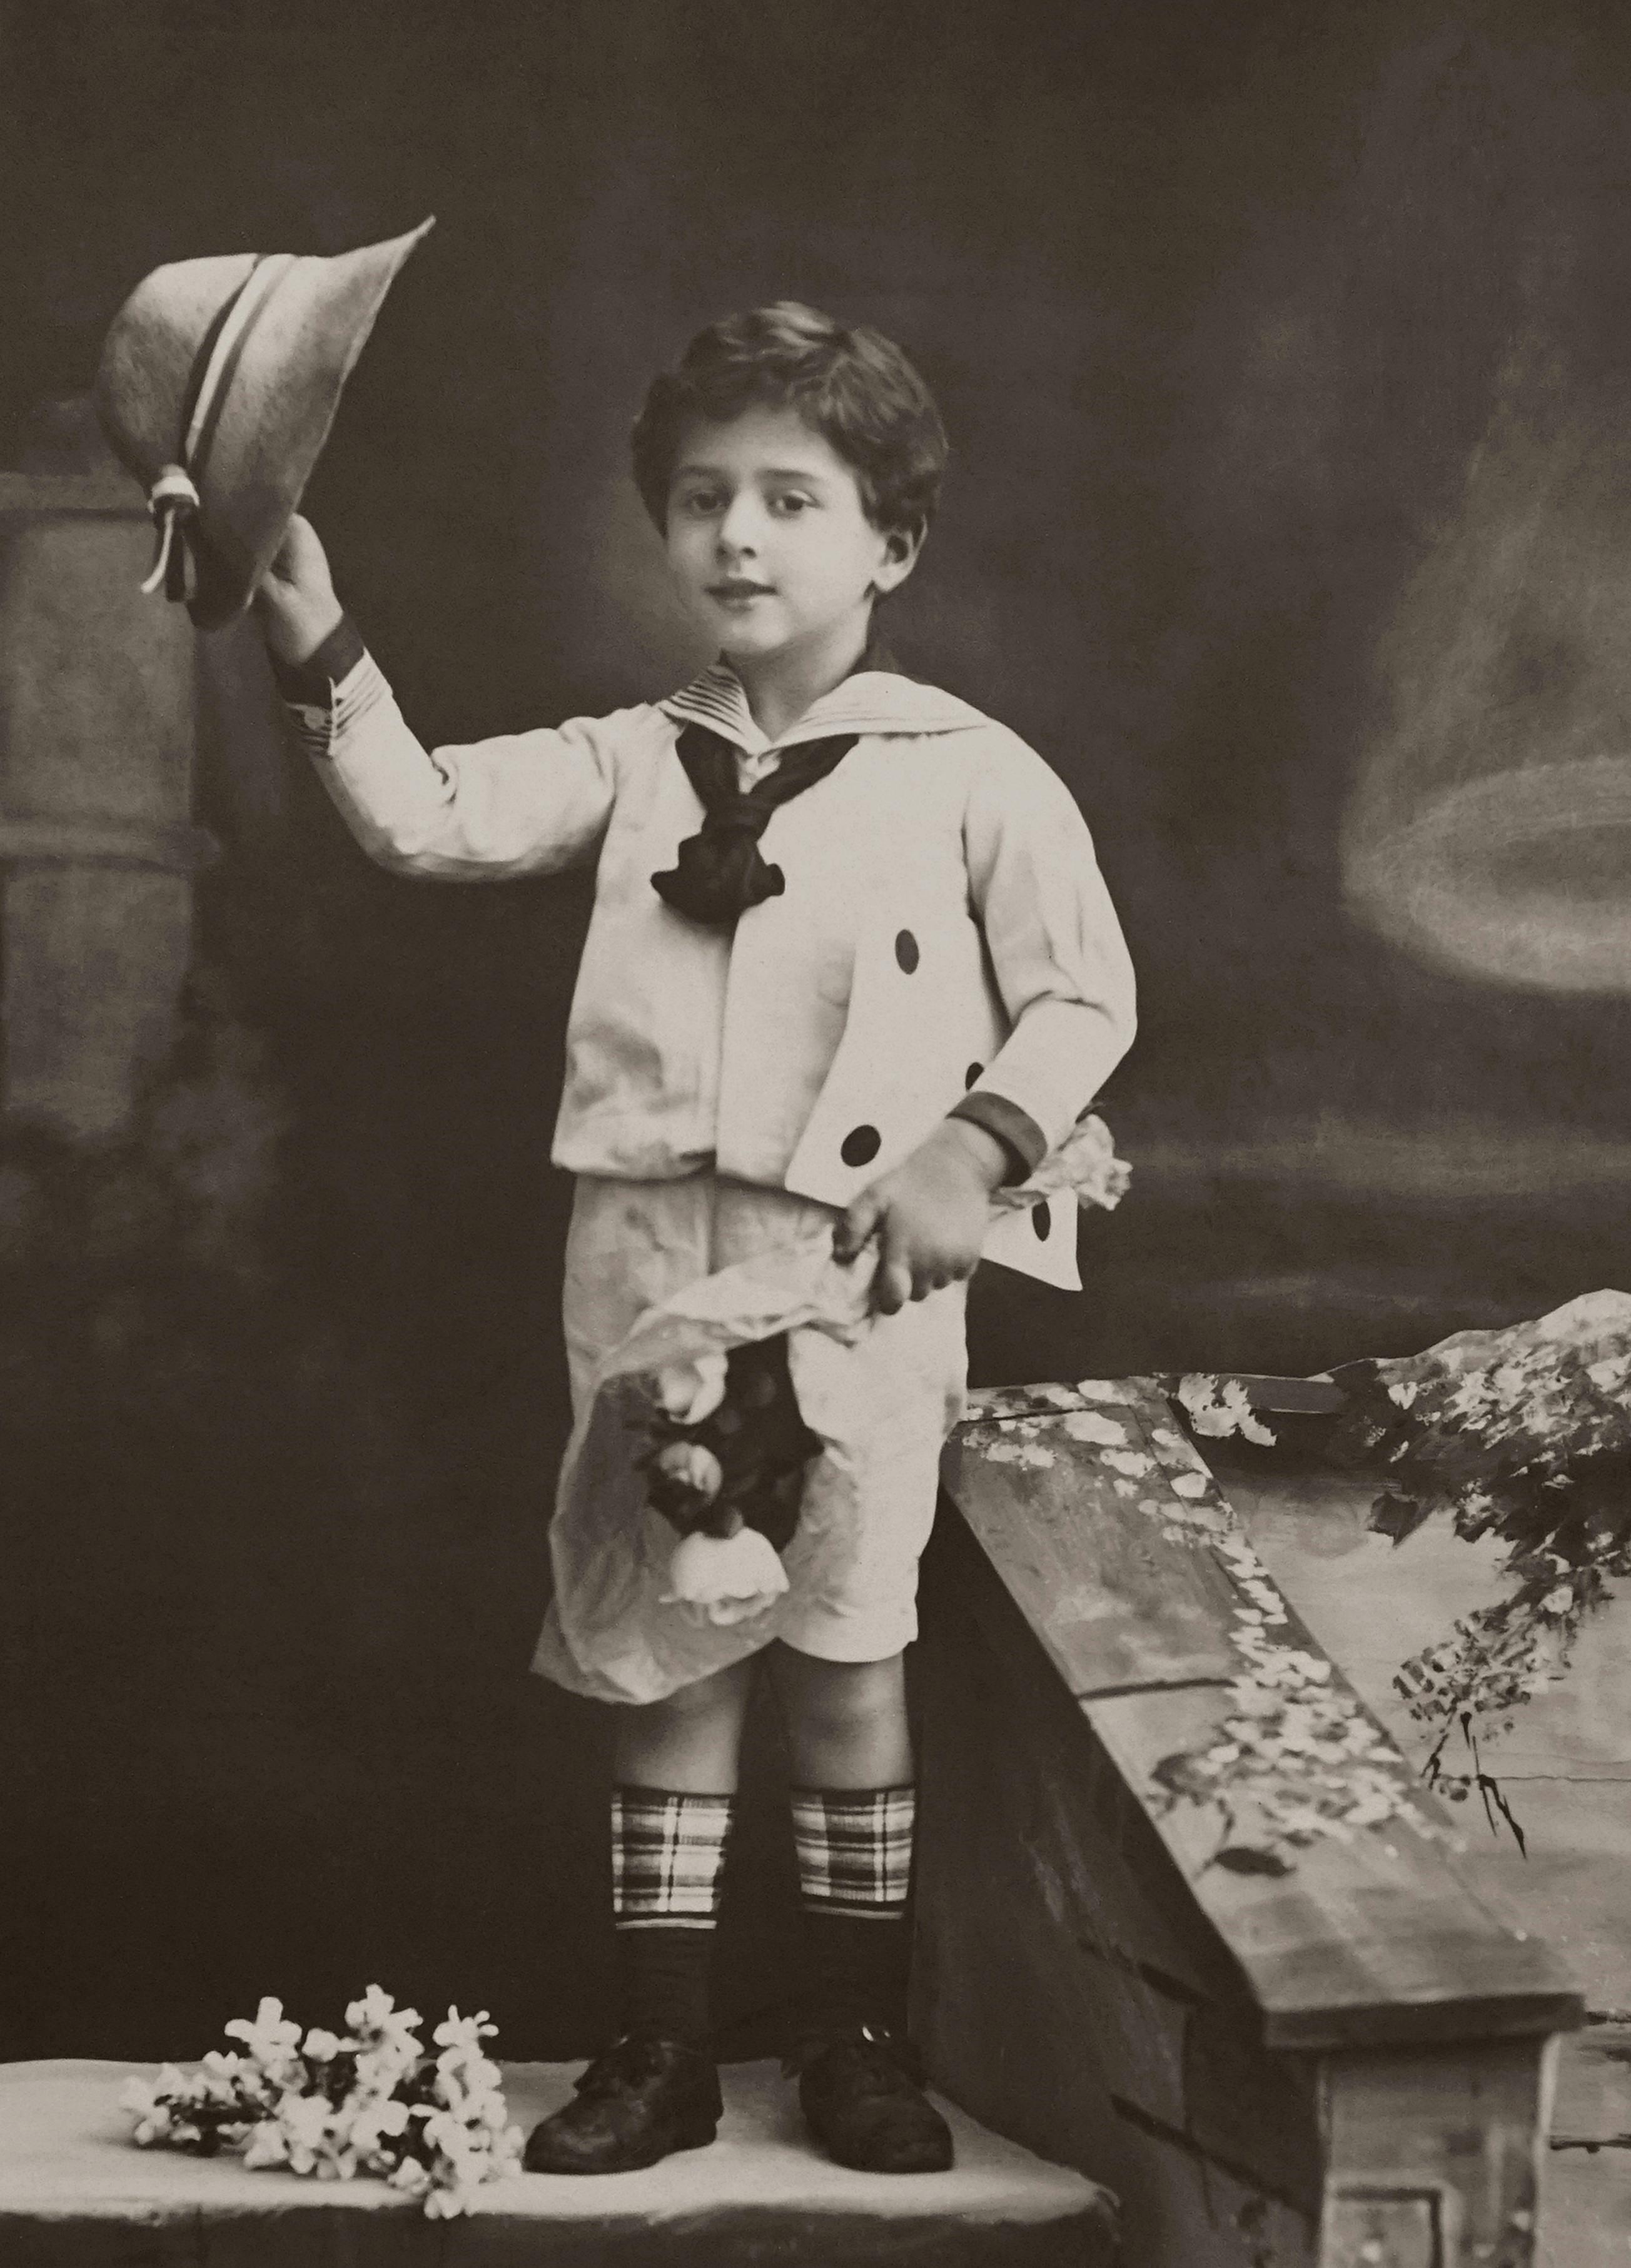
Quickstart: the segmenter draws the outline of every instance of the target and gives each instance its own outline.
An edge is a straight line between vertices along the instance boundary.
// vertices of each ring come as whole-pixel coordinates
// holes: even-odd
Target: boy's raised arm
[[[484,880],[557,871],[593,857],[604,831],[616,792],[612,754],[603,725],[594,719],[427,752],[406,724],[387,684],[336,597],[324,549],[309,523],[296,516],[255,599],[256,610],[277,679],[303,743],[351,832],[375,861],[403,874],[448,880]]]

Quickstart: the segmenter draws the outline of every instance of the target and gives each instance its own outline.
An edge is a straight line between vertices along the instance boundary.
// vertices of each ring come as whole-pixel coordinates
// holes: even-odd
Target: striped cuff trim
[[[1006,1185],[1027,1181],[1046,1156],[1049,1146],[1044,1133],[1030,1114],[1003,1095],[976,1087],[954,1106],[947,1116],[978,1125],[999,1141],[1009,1153],[1010,1169],[1004,1178]]]

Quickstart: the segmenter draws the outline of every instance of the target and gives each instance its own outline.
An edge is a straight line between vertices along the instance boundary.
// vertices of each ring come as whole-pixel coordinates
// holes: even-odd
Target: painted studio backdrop
[[[191,2055],[266,1990],[315,2022],[372,1978],[419,2006],[491,2007],[509,2055],[580,2053],[597,2032],[609,1968],[595,1714],[524,1675],[545,1589],[542,1521],[565,1410],[556,1302],[568,1186],[546,1165],[565,1008],[588,898],[581,882],[438,890],[373,871],[284,744],[254,636],[203,642],[135,590],[147,535],[87,423],[83,397],[106,323],[138,276],[165,260],[248,248],[335,251],[439,220],[393,290],[307,500],[348,601],[424,739],[469,738],[660,695],[695,666],[625,468],[625,434],[650,372],[722,311],[792,295],[903,338],[941,397],[956,453],[942,517],[890,628],[905,665],[1010,721],[1061,770],[1087,810],[1141,972],[1144,1032],[1105,1103],[1135,1190],[1085,1232],[1083,1298],[993,1276],[976,1298],[975,1376],[987,1381],[1224,1365],[1304,1372],[1631,1281],[1631,29],[1618,7],[919,2],[327,7],[67,0],[13,14],[1,96],[0,812],[6,1046],[0,1148],[0,1381],[8,1873],[0,2055]],[[732,2021],[747,2041],[775,1998],[792,1898],[727,1922]],[[734,1864],[787,1881],[791,1857],[751,1818]]]

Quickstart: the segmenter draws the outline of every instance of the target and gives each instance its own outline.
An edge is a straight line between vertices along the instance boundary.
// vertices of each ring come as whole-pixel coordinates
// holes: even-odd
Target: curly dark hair
[[[724,319],[696,335],[675,369],[653,379],[631,436],[634,477],[646,508],[660,532],[666,528],[668,489],[684,430],[694,420],[723,423],[758,403],[793,409],[854,469],[868,519],[882,531],[921,534],[933,516],[949,449],[938,409],[921,377],[900,347],[868,325],[849,326],[797,302],[785,301]]]

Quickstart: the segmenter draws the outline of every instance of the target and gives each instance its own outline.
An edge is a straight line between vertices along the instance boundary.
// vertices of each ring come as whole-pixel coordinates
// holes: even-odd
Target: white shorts
[[[813,1329],[790,1335],[790,1369],[803,1418],[826,1446],[807,1470],[797,1529],[783,1557],[790,1590],[751,1624],[697,1629],[678,1607],[661,1603],[675,1532],[652,1511],[626,1535],[578,1538],[555,1552],[557,1587],[532,1667],[565,1688],[609,1700],[648,1703],[779,1640],[816,1658],[857,1663],[891,1657],[915,1636],[918,1563],[933,1524],[941,1446],[963,1411],[965,1285],[956,1285],[873,1322],[852,1347]],[[837,1212],[809,1200],[707,1174],[653,1183],[587,1176],[579,1180],[566,1252],[563,1316],[576,1415],[595,1367],[649,1306],[715,1271],[771,1250]]]

